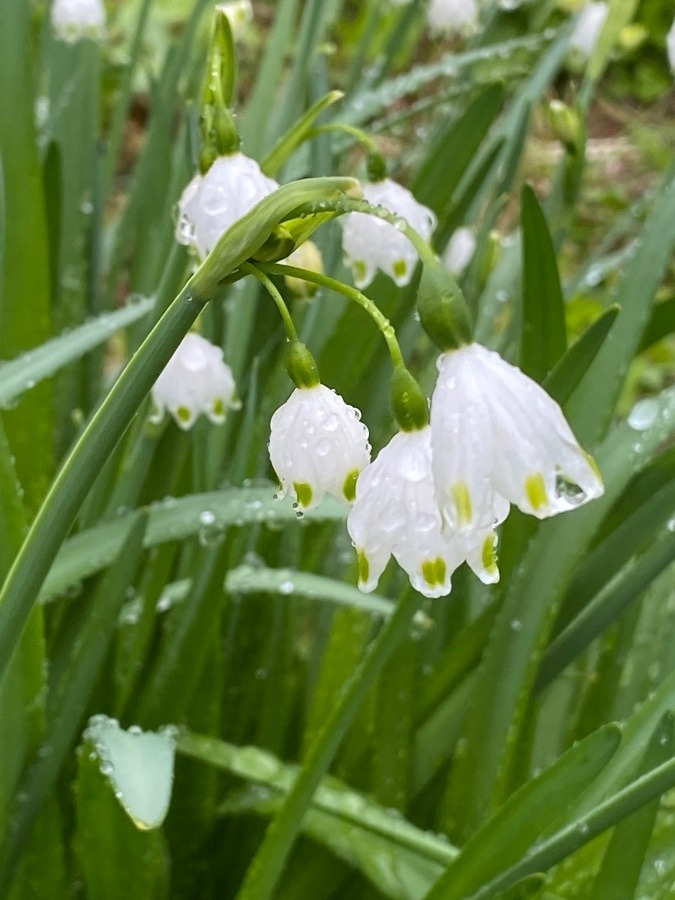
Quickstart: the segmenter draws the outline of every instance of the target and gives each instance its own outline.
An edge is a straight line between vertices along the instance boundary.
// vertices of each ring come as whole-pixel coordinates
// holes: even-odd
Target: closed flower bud
[[[594,461],[578,444],[559,406],[537,383],[492,351],[474,343],[440,355],[438,362],[439,375],[431,401],[433,472],[437,500],[445,519],[454,529],[467,531],[492,527],[506,518],[511,504],[515,504],[524,512],[542,518],[575,508],[603,494],[603,484]]]
[[[313,241],[307,240],[298,247],[282,262],[318,274],[324,274],[323,261],[320,251]],[[284,276],[285,283],[295,296],[301,299],[310,299],[316,293],[317,285],[292,276]]]
[[[418,258],[417,252],[406,236],[393,225],[383,220],[364,213],[351,213],[340,220],[343,227],[343,249],[346,263],[351,267],[356,286],[361,289],[367,287],[373,279],[378,268],[390,276],[399,287],[410,283]],[[364,198],[374,205],[379,205],[391,212],[399,215],[423,237],[429,239],[436,224],[436,217],[432,211],[418,202],[409,190],[389,179],[364,184],[363,192]]]
[[[189,333],[183,340],[152,388],[153,409],[150,416],[152,422],[160,422],[163,418],[165,411],[169,412],[180,428],[187,431],[193,424],[201,412],[214,424],[220,424],[225,420],[227,409],[238,409],[241,404],[236,398],[236,387],[231,368],[223,361],[223,350],[196,333]]]
[[[290,492],[295,494],[299,509],[309,509],[318,504],[327,492],[337,497],[352,502],[357,477],[370,460],[370,448],[367,428],[360,420],[360,412],[345,403],[342,397],[321,383],[310,387],[295,388],[289,399],[272,415],[269,445],[270,460],[281,485],[280,497]]]
[[[191,248],[200,260],[205,259],[221,237],[233,224],[247,213],[261,200],[279,187],[277,182],[263,174],[258,163],[239,152],[216,159],[204,175],[196,175],[185,188],[178,203],[178,219],[175,236],[177,241]]]
[[[54,34],[57,39],[72,43],[84,38],[100,39],[105,35],[106,13],[102,0],[54,0],[51,7],[51,23]]]

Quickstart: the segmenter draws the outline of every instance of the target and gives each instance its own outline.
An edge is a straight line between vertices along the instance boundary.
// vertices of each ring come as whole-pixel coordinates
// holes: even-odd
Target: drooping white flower
[[[241,36],[253,19],[253,9],[251,0],[225,0],[227,1],[216,4],[216,10],[222,12],[228,19],[233,36],[237,38]]]
[[[466,227],[460,227],[452,235],[443,253],[442,259],[445,266],[453,275],[459,275],[465,270],[472,258],[476,247],[476,238],[472,230]]]
[[[437,363],[439,374],[431,402],[433,473],[436,496],[446,521],[457,529],[472,530],[493,526],[506,518],[511,502],[524,512],[543,518],[574,508],[603,494],[603,484],[594,462],[579,446],[558,404],[535,382],[496,353],[474,343],[441,354]]]
[[[407,573],[414,588],[427,597],[445,596],[451,591],[451,574],[465,559],[477,575],[486,583],[493,583],[499,577],[494,550],[496,537],[490,528],[466,535],[453,533],[443,522],[435,497],[432,475],[431,430],[428,425],[421,429],[396,434],[373,462],[361,472],[356,485],[356,498],[347,520],[347,528],[358,554],[360,589],[366,592],[374,590],[391,554]]]
[[[247,213],[261,200],[279,187],[277,182],[263,174],[257,162],[237,152],[229,155],[218,157],[204,175],[196,175],[185,188],[178,203],[178,220],[175,234],[177,242],[189,246],[202,261],[211,251],[222,235],[239,219]]]
[[[105,35],[106,15],[105,8],[102,0],[54,0],[51,7],[51,23],[54,34],[57,39],[72,43],[84,38],[100,39]]]
[[[317,384],[312,387],[295,388],[289,399],[272,415],[269,445],[270,460],[281,485],[280,497],[293,492],[301,509],[313,508],[328,492],[341,499],[353,500],[355,483],[360,472],[371,461],[367,427],[360,421],[360,412],[347,404],[340,395],[322,384]]]
[[[570,48],[577,50],[583,57],[590,57],[594,49],[603,27],[609,11],[608,2],[590,2],[582,10],[570,39]]]
[[[436,33],[447,32],[457,32],[465,34],[472,32],[478,23],[479,12],[476,0],[430,0],[427,12],[427,22],[431,31]]]
[[[343,250],[346,263],[351,267],[356,287],[362,289],[367,287],[373,279],[378,268],[390,276],[398,286],[406,285],[411,280],[418,257],[417,252],[406,236],[393,225],[383,220],[364,213],[351,213],[340,220],[343,227]],[[426,239],[430,237],[436,224],[436,217],[432,211],[418,202],[410,191],[389,178],[363,185],[363,197],[374,205],[379,205],[400,216]]]
[[[189,332],[183,340],[156,381],[152,389],[153,408],[149,419],[156,423],[161,421],[166,410],[170,413],[180,428],[187,430],[192,426],[201,412],[216,425],[225,421],[227,409],[238,409],[241,404],[236,398],[236,387],[231,368],[223,361],[223,351],[198,334]]]
[[[668,60],[671,71],[675,74],[675,19],[666,37],[666,39]]]

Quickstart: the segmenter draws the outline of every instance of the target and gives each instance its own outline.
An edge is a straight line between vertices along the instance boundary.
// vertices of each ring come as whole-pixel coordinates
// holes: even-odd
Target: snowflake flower
[[[101,39],[105,34],[106,14],[102,0],[54,0],[51,9],[51,24],[56,38],[70,43],[74,43],[83,38]]]
[[[574,508],[603,494],[603,485],[595,463],[579,446],[559,406],[539,385],[494,352],[474,343],[440,355],[437,365],[439,374],[431,402],[433,476],[437,497],[443,516],[451,526],[460,530],[473,530],[493,526],[507,517],[511,502],[524,512],[543,518]]]
[[[248,26],[253,20],[253,9],[251,0],[225,0],[227,1],[216,4],[216,10],[222,12],[227,18],[233,35],[236,39],[243,34]]]
[[[406,285],[411,280],[418,257],[417,252],[406,236],[393,225],[383,220],[364,213],[351,213],[342,219],[345,262],[351,267],[356,286],[360,289],[367,287],[373,279],[378,268],[390,276],[398,286]],[[380,205],[403,218],[426,239],[430,238],[436,223],[436,218],[432,211],[418,202],[409,190],[387,178],[381,181],[365,184],[363,188],[364,198],[374,205]]]
[[[357,477],[370,460],[370,448],[367,428],[360,420],[360,412],[346,403],[340,395],[320,383],[310,387],[295,388],[289,399],[272,415],[269,445],[270,460],[281,485],[280,498],[292,490],[301,509],[314,508],[327,493],[352,502]]]
[[[236,398],[236,387],[231,368],[223,361],[223,351],[198,334],[190,332],[183,340],[160,375],[152,389],[153,408],[149,420],[158,424],[167,410],[181,429],[186,430],[192,426],[200,413],[204,413],[211,422],[218,425],[225,420],[227,409],[238,409],[241,404]]]
[[[430,30],[437,33],[446,32],[457,32],[465,34],[472,32],[477,25],[479,14],[476,0],[431,0],[427,10],[427,20]]]
[[[359,566],[359,588],[366,592],[374,590],[391,554],[407,573],[414,588],[424,595],[433,598],[446,595],[451,591],[451,575],[465,559],[477,575],[486,583],[493,583],[499,577],[494,550],[496,537],[490,528],[467,535],[457,535],[443,525],[441,514],[435,499],[432,475],[431,428],[427,426],[421,429],[396,434],[373,462],[362,471],[356,483],[356,498],[347,520],[348,531],[357,550]]]
[[[218,157],[204,175],[196,175],[185,188],[178,203],[178,219],[175,235],[178,242],[190,247],[202,261],[209,254],[220,238],[235,222],[247,213],[261,200],[279,187],[277,182],[263,174],[258,163],[239,152]]]
[[[595,47],[607,17],[609,8],[607,2],[590,2],[582,10],[570,39],[570,47],[576,50],[584,57],[590,57]]]
[[[476,239],[472,229],[465,227],[460,227],[452,235],[444,251],[442,259],[445,266],[452,274],[459,275],[465,270],[472,258],[476,247]]]

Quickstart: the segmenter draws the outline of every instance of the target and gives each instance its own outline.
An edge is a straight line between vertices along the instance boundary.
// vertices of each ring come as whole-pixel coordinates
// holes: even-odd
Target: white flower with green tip
[[[473,232],[470,228],[462,227],[456,230],[452,235],[443,253],[442,260],[446,268],[454,275],[458,276],[462,274],[470,262],[474,254],[477,242]]]
[[[241,404],[236,398],[236,387],[231,368],[223,361],[223,351],[198,334],[190,332],[183,340],[156,381],[152,389],[153,408],[149,418],[153,423],[161,422],[167,410],[182,430],[188,430],[202,412],[214,425],[224,422],[228,409],[238,409]]]
[[[608,2],[590,2],[582,9],[570,39],[570,47],[578,52],[584,57],[590,57],[594,50],[608,14],[609,10]]]
[[[516,504],[523,512],[542,518],[575,508],[603,494],[603,484],[594,461],[579,445],[558,404],[535,382],[496,353],[475,342],[441,354],[437,363],[439,374],[431,402],[433,474],[437,500],[446,521],[455,529],[469,531],[493,527],[507,517],[510,504]]]
[[[106,16],[105,8],[101,0],[54,0],[51,9],[51,23],[54,34],[57,39],[70,43],[74,43],[83,38],[101,39],[105,34]]]
[[[204,175],[196,175],[185,188],[178,202],[178,218],[175,235],[177,241],[191,248],[200,260],[205,259],[221,237],[233,224],[247,213],[261,200],[279,187],[277,182],[263,174],[257,162],[241,153],[236,152],[216,159]]]
[[[418,258],[417,252],[404,233],[388,222],[365,213],[350,213],[341,220],[343,231],[342,245],[346,263],[351,268],[356,288],[363,289],[371,283],[378,268],[390,276],[399,287],[410,283]],[[381,206],[391,212],[400,216],[425,239],[429,239],[436,225],[436,217],[432,211],[418,202],[410,191],[390,179],[386,178],[380,181],[368,183],[363,186],[363,197],[372,204]]]
[[[476,0],[431,0],[427,10],[427,22],[430,30],[435,33],[452,32],[467,34],[475,30],[478,20],[479,12]]]
[[[253,20],[253,9],[251,0],[225,0],[227,1],[216,4],[216,10],[223,13],[227,17],[232,33],[235,38],[240,37],[245,31],[248,26]]]
[[[373,591],[392,554],[409,576],[412,586],[426,597],[435,598],[447,595],[451,589],[451,575],[465,559],[477,575],[486,583],[496,582],[499,577],[494,548],[497,539],[491,529],[466,535],[454,533],[444,525],[435,497],[432,475],[431,428],[426,426],[418,430],[398,432],[359,477],[356,486],[356,498],[347,520],[347,528],[358,554],[359,588],[365,592]]]
[[[290,493],[294,494],[299,508],[305,510],[316,506],[327,492],[340,499],[353,500],[356,480],[360,472],[371,461],[367,427],[360,421],[360,412],[347,404],[339,394],[320,383],[312,386],[296,388],[288,399],[272,416],[269,446],[270,459],[281,486],[280,497]]]

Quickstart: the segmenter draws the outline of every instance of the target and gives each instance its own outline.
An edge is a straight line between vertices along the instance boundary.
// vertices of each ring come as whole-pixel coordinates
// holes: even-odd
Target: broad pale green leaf
[[[275,146],[261,163],[261,170],[269,176],[274,177],[294,150],[308,138],[316,121],[324,111],[342,98],[343,94],[339,91],[332,91],[312,105],[279,140]]]
[[[274,488],[230,488],[205,494],[165,500],[152,506],[149,511],[148,527],[144,541],[146,548],[169,541],[181,540],[203,534],[206,540],[213,540],[228,527],[252,524],[273,524],[298,521],[290,499],[274,500]],[[77,585],[81,580],[110,565],[119,553],[130,521],[129,514],[120,517],[116,520],[81,533],[68,540],[57,557],[41,595],[43,601],[50,599]],[[306,514],[303,521],[341,521],[346,515],[348,506],[328,498],[316,509]]]
[[[173,777],[175,744],[174,730],[165,730],[159,733],[143,731],[139,728],[122,729],[117,721],[101,715],[91,718],[82,739],[92,744],[98,757],[101,773],[109,779],[116,797],[136,827],[143,831],[151,830],[159,827],[165,819],[169,807]]]
[[[521,370],[540,383],[562,358],[566,348],[566,330],[563,299],[555,251],[545,215],[533,190],[529,185],[524,185],[521,194],[522,297],[521,347],[520,362]]]
[[[105,314],[51,340],[19,356],[11,361],[0,364],[0,407],[10,407],[22,393],[34,387],[36,383],[52,375],[64,366],[106,341],[115,332],[141,319],[152,310],[154,303],[153,298],[142,298],[117,311]]]
[[[118,900],[122,897],[132,900],[145,900],[167,896],[169,880],[169,855],[160,830],[140,831],[133,823],[116,798],[110,783],[101,773],[98,759],[91,743],[81,744],[77,754],[78,769],[74,784],[76,821],[74,846],[78,867],[82,874],[88,895],[99,900]]]
[[[469,840],[428,895],[428,900],[462,900],[494,876],[518,860],[550,824],[552,807],[561,815],[577,797],[580,790],[593,781],[615,752],[620,740],[620,730],[612,725],[590,735],[563,754],[552,766],[530,780],[510,797],[485,824]]]

